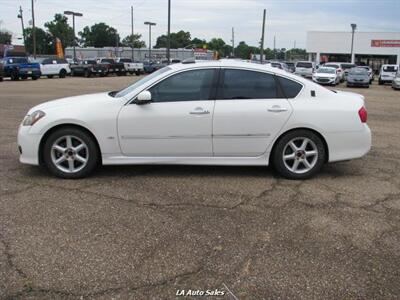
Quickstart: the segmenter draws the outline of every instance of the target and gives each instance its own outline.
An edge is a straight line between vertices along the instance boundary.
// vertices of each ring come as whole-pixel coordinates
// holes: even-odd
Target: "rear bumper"
[[[365,123],[362,130],[360,131],[342,132],[325,134],[326,141],[328,145],[329,151],[329,162],[332,162],[359,158],[365,155],[370,151],[371,147],[372,140],[370,128]]]
[[[40,70],[36,70],[28,71],[29,70],[20,69],[19,71],[19,75],[22,76],[29,76],[27,77],[34,76],[41,76],[41,72]]]

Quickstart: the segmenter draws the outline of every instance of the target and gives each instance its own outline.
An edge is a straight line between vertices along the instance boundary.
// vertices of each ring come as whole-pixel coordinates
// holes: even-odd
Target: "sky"
[[[258,46],[261,36],[263,8],[267,10],[266,32],[266,47],[272,48],[275,35],[277,48],[292,48],[296,42],[296,48],[305,48],[306,38],[306,32],[312,30],[335,31],[350,31],[350,24],[356,22],[358,31],[381,31],[400,32],[400,0],[171,0],[171,33],[181,30],[190,31],[192,38],[196,37],[208,40],[214,37],[221,37],[226,43],[230,43],[232,28],[235,27],[235,42],[244,41],[250,45]],[[148,45],[148,27],[142,23],[149,21],[158,23],[152,30],[152,42],[154,46],[156,37],[167,32],[167,0],[34,0],[36,25],[43,28],[44,23],[53,19],[54,14],[69,10],[77,11],[83,13],[83,17],[76,18],[76,32],[80,31],[85,26],[100,22],[104,22],[117,29],[122,39],[131,32],[131,4],[134,8],[134,32],[142,34],[142,38]],[[15,45],[22,42],[17,38],[22,36],[21,23],[17,16],[20,4],[22,8],[26,27],[31,17],[31,0],[0,0],[0,29],[12,31]],[[71,26],[73,19],[69,19]]]

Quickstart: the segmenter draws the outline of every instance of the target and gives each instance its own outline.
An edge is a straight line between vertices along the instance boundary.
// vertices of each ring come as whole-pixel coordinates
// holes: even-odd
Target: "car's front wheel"
[[[326,152],[324,144],[321,138],[314,132],[307,130],[295,130],[286,134],[277,141],[272,154],[272,163],[279,174],[288,179],[306,179],[314,176],[319,171],[326,160]]]
[[[91,135],[80,129],[72,127],[64,127],[50,134],[44,144],[43,153],[43,161],[48,170],[53,174],[58,177],[69,179],[74,179],[86,177],[97,167],[100,156],[98,147]]]

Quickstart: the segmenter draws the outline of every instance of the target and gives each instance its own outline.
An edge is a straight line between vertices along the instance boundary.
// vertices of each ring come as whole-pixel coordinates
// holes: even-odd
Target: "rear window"
[[[311,68],[313,67],[312,63],[308,62],[298,62],[296,65],[296,67],[305,68]]]
[[[132,62],[132,60],[128,58],[122,58],[118,61],[128,63]]]
[[[113,64],[114,62],[114,60],[112,59],[102,59],[101,62],[104,63],[108,63]]]
[[[302,88],[302,85],[294,81],[283,77],[277,76],[275,77],[278,79],[281,86],[286,97],[289,98],[294,98],[298,95]]]
[[[384,66],[383,69],[383,71],[388,72],[396,72],[398,70],[398,66]]]

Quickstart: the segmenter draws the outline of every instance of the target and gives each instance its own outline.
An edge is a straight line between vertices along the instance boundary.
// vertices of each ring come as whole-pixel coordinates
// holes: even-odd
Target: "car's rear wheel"
[[[288,133],[279,139],[272,154],[272,161],[273,165],[279,174],[288,179],[306,179],[312,177],[320,170],[326,159],[326,152],[324,144],[321,138],[314,132],[307,130],[296,130]]]
[[[67,73],[65,69],[61,69],[59,73],[59,78],[65,78]]]
[[[47,78],[51,79],[52,77],[53,79],[53,75],[47,75]]]
[[[56,176],[67,179],[75,179],[85,177],[91,173],[98,165],[100,154],[97,146],[93,138],[87,133],[77,128],[69,127],[64,127],[50,134],[44,144],[43,153],[43,160],[45,165],[50,172]]]

